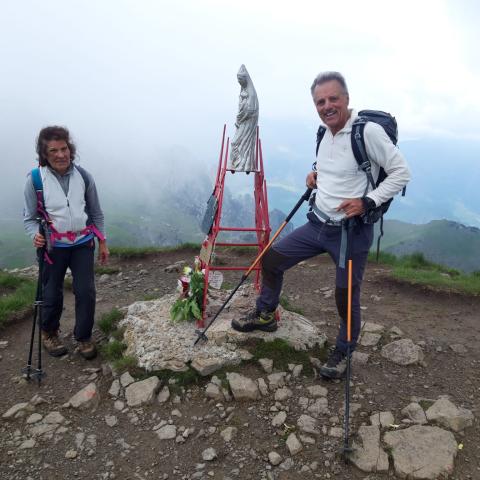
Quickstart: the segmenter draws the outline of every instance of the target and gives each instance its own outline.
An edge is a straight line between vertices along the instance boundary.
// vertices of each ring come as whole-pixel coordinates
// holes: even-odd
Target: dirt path
[[[287,471],[268,465],[267,453],[275,449],[287,458],[281,430],[271,426],[273,399],[243,404],[236,402],[220,404],[205,399],[204,384],[175,390],[179,397],[176,403],[155,404],[137,409],[116,410],[108,392],[113,379],[103,366],[102,357],[87,363],[76,355],[69,335],[73,326],[73,300],[71,292],[66,292],[62,328],[72,353],[58,360],[44,355],[46,376],[40,387],[20,379],[20,369],[25,365],[31,325],[30,318],[9,326],[0,333],[0,340],[8,342],[0,361],[0,414],[19,402],[27,402],[37,393],[48,402],[35,408],[42,415],[58,410],[66,419],[62,429],[49,439],[38,440],[33,448],[19,448],[28,437],[26,419],[0,420],[0,479],[60,479],[81,478],[154,479],[232,478],[245,479],[274,478],[279,479],[324,478],[360,479],[368,476],[343,462],[335,455],[342,440],[325,435],[294,457],[295,465]],[[440,293],[395,282],[389,277],[388,270],[373,264],[368,267],[362,295],[364,320],[401,329],[405,337],[424,344],[425,366],[399,367],[383,359],[380,354],[381,346],[390,340],[385,335],[378,347],[358,347],[371,355],[368,366],[354,368],[352,401],[361,404],[360,414],[354,417],[354,430],[374,412],[391,410],[396,416],[413,396],[432,399],[448,394],[456,405],[470,409],[478,417],[480,386],[480,347],[479,298]],[[196,253],[184,251],[151,256],[141,260],[111,261],[123,273],[97,283],[98,294],[97,317],[113,308],[129,305],[134,301],[173,292],[179,273],[164,273],[164,267],[178,260],[191,261]],[[302,309],[305,316],[318,324],[332,341],[338,326],[334,296],[320,289],[333,286],[334,271],[328,259],[317,258],[296,267],[287,273],[284,292],[292,304]],[[293,425],[298,414],[298,400],[307,385],[322,384],[328,388],[328,399],[331,415],[325,418],[325,426],[342,426],[334,421],[343,402],[343,384],[302,376],[289,387],[296,393],[285,402],[291,416],[286,423]],[[480,479],[480,432],[477,421],[473,426],[455,437],[465,445],[457,457],[453,479]],[[93,379],[100,389],[101,401],[94,413],[61,408],[71,396]],[[174,418],[176,424],[194,431],[183,443],[159,440],[152,428],[161,421]],[[230,444],[218,434],[224,428],[226,415],[239,432]],[[240,370],[244,375],[254,378],[265,374],[257,365],[247,364]],[[212,462],[202,460],[201,452],[208,447],[216,448],[218,458]],[[455,353],[450,346],[458,344],[466,346],[466,354]],[[107,425],[105,416],[115,416],[118,423],[112,427]],[[76,459],[65,458],[68,450],[76,451]],[[388,476],[370,474],[369,480]],[[240,263],[247,264],[249,259],[241,259]]]

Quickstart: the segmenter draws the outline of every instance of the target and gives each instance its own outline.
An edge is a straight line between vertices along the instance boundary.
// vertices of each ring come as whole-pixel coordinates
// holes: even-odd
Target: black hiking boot
[[[267,332],[274,332],[278,328],[275,316],[275,311],[271,312],[263,311],[259,312],[256,309],[246,315],[237,319],[232,319],[231,325],[233,329],[242,332],[250,332],[254,330],[259,330]]]
[[[339,379],[345,376],[347,360],[347,355],[339,350],[336,346],[329,356],[326,363],[320,368],[320,372],[321,376],[326,378],[333,379]]]

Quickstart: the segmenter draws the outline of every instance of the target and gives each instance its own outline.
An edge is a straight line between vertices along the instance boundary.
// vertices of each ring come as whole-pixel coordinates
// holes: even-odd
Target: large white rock
[[[288,437],[286,441],[286,445],[291,455],[295,455],[303,450],[303,447],[301,443],[296,436],[295,433],[291,433]]]
[[[404,408],[401,412],[405,415],[413,422],[417,424],[426,424],[427,420],[426,415],[421,405],[415,402],[412,402]]]
[[[127,401],[127,405],[131,407],[135,407],[144,404],[152,404],[157,392],[160,387],[160,380],[155,375],[144,380],[130,384],[125,391],[125,397]]]
[[[435,422],[456,432],[462,431],[467,427],[472,426],[474,418],[473,413],[469,410],[463,408],[459,408],[446,398],[442,397],[433,404],[426,412],[426,416],[429,421]]]
[[[307,415],[301,415],[297,421],[297,425],[302,432],[313,434],[319,434],[320,432],[318,428],[318,423],[316,419],[311,417]]]
[[[223,367],[224,363],[221,359],[214,358],[202,355],[198,355],[192,360],[191,367],[197,371],[201,376],[206,376],[210,375]]]
[[[380,429],[376,426],[361,426],[358,431],[357,438],[353,443],[353,451],[349,457],[350,461],[360,469],[365,472],[387,472],[389,467],[388,456],[383,450],[380,444]]]
[[[415,345],[411,339],[400,339],[402,340],[397,340],[388,344],[383,347],[381,353],[383,357],[399,365],[404,366],[419,363],[423,360],[424,356],[422,349],[417,345]]]
[[[387,432],[384,436],[384,442],[391,448],[395,471],[400,478],[419,479],[429,479],[433,480],[442,477],[447,477],[452,473],[454,465],[454,459],[457,453],[457,444],[452,433],[437,427],[416,425],[407,429],[391,432]]]
[[[229,383],[230,388],[234,397],[236,401],[251,400],[257,400],[260,396],[260,394],[257,383],[251,379],[234,372],[230,372],[232,373],[227,373],[227,379]]]

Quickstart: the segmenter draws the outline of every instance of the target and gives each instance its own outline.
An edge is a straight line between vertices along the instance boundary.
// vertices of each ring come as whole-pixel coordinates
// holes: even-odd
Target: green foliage
[[[159,298],[159,295],[157,294],[147,294],[142,297],[143,301],[148,301],[155,300]]]
[[[456,269],[451,268],[428,261],[422,253],[416,253],[398,258],[391,254],[386,254],[382,251],[380,257],[380,262],[389,265],[393,267],[392,274],[393,277],[409,283],[433,287],[438,289],[476,295],[480,295],[480,276],[479,272],[474,272],[470,274],[466,274],[462,273]]]
[[[114,369],[118,372],[122,373],[128,370],[137,368],[137,361],[134,357],[130,356],[126,355],[128,356],[123,356],[120,358],[114,360],[112,364]]]
[[[126,344],[122,342],[117,340],[112,341],[108,342],[100,347],[101,352],[106,359],[110,361],[113,361],[121,359],[125,350],[126,350],[127,346]]]
[[[304,311],[301,308],[297,307],[290,303],[290,301],[287,297],[282,295],[279,302],[282,307],[286,310],[302,315],[304,315]]]
[[[179,245],[171,247],[109,247],[110,252],[111,256],[114,256],[123,259],[130,259],[143,258],[153,254],[173,252],[187,250],[193,250],[198,251],[202,245],[194,243],[184,243]]]
[[[188,296],[177,299],[171,308],[170,312],[171,318],[174,322],[181,321],[198,319],[199,321],[202,317],[202,313],[201,308],[203,300],[204,282],[204,275],[200,272],[193,272],[190,279],[189,290]]]
[[[123,315],[118,309],[114,308],[109,312],[102,315],[98,323],[99,328],[104,334],[109,335],[114,331],[119,320],[123,319]]]
[[[181,387],[186,387],[195,384],[205,383],[209,380],[201,376],[197,371],[192,368],[190,368],[184,372],[176,372],[169,370],[159,370],[150,372],[142,371],[137,372],[136,378],[140,379],[144,379],[149,377],[153,375],[157,376],[163,384],[168,384],[170,389],[174,385]],[[171,380],[175,382],[169,384],[169,383]]]
[[[277,338],[275,340],[267,342],[262,340],[252,339],[245,345],[253,355],[253,361],[257,361],[262,358],[267,358],[272,359],[276,368],[282,370],[288,370],[288,364],[303,364],[303,372],[307,375],[313,375],[313,368],[310,361],[310,357],[316,357],[321,359],[321,361],[325,360],[327,356],[327,352],[326,348],[320,349],[318,346],[308,351],[297,351],[284,340]]]
[[[4,294],[0,296],[0,328],[16,313],[26,311],[33,303],[35,299],[36,287],[36,282],[29,279],[12,275],[5,272],[0,272],[0,287]]]
[[[120,268],[116,267],[104,266],[98,265],[96,266],[95,267],[95,273],[98,275],[106,274],[110,275],[119,273],[121,270]]]

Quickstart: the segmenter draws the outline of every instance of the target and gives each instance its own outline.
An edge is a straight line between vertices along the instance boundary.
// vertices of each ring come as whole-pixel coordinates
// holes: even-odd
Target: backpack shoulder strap
[[[38,167],[31,170],[31,175],[32,181],[35,191],[40,192],[43,194],[43,184],[40,173],[40,167],[39,169]]]
[[[316,156],[318,156],[319,147],[322,140],[325,134],[326,130],[326,128],[322,125],[320,125],[317,131],[316,146]]]
[[[365,126],[368,121],[366,118],[360,116],[355,119],[352,125],[351,138],[351,144],[353,153],[356,161],[359,166],[365,173],[373,189],[377,188],[376,187],[371,170],[371,163],[366,152],[364,133]]]
[[[85,195],[90,185],[90,178],[88,174],[84,168],[77,165],[74,165],[74,167],[81,175],[85,184]]]

